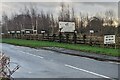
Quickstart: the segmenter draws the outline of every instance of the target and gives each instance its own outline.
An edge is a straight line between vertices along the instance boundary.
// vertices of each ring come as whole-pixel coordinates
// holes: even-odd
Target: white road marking
[[[31,53],[20,51],[21,52],[32,56],[37,57],[43,59],[41,58],[45,58],[44,57],[31,54]]]
[[[97,73],[93,72],[83,69],[75,67],[71,65],[65,64],[65,66],[66,66],[70,68],[71,68],[85,72],[95,75],[101,77],[111,79],[111,78]]]

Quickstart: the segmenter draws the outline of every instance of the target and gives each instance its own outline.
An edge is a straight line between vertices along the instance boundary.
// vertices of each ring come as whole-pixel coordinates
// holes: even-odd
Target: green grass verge
[[[57,47],[64,48],[68,49],[77,50],[88,52],[92,52],[95,53],[108,55],[113,56],[120,56],[118,50],[118,49],[107,48],[95,47],[87,45],[78,44],[74,44],[62,43],[55,42],[43,41],[27,40],[17,39],[2,39],[2,42],[5,43],[17,45],[24,46],[32,47],[36,48],[41,47]]]

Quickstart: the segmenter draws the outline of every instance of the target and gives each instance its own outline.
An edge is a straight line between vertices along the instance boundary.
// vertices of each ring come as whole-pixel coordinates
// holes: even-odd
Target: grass
[[[103,54],[112,56],[116,56],[116,57],[120,56],[119,51],[118,53],[118,49],[109,48],[95,47],[87,45],[78,44],[74,44],[62,43],[55,42],[43,41],[27,40],[17,39],[2,39],[2,42],[5,43],[17,45],[22,46],[35,47],[33,48],[44,47],[58,47],[68,49],[77,50],[87,52],[95,53],[99,54]]]

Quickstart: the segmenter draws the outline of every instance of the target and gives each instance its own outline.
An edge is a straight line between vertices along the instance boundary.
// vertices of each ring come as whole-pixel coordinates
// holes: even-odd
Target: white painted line
[[[27,52],[19,51],[21,52],[32,56],[37,57],[42,59],[43,58],[45,57],[35,55]]]
[[[97,73],[93,72],[83,69],[79,68],[66,64],[64,65],[70,68],[71,68],[85,72],[95,75],[101,77],[111,79],[111,78]]]

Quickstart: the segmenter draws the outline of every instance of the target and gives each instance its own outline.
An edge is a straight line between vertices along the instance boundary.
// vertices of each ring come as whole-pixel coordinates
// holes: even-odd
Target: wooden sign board
[[[61,28],[61,32],[74,32],[75,28],[75,22],[59,22],[59,28]]]

